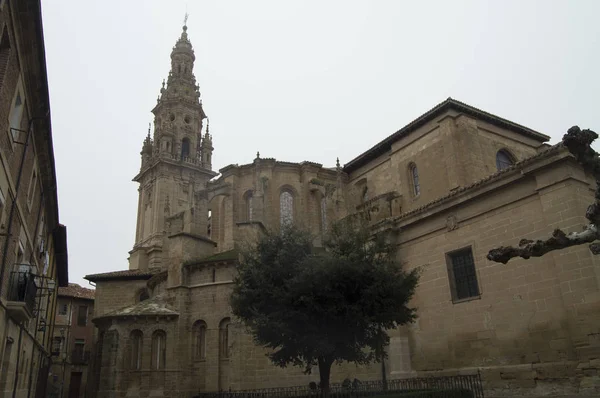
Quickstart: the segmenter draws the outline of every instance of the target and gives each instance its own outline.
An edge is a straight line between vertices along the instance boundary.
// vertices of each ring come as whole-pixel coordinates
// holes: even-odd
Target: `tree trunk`
[[[319,372],[320,378],[320,382],[321,396],[326,397],[329,395],[330,387],[330,376],[331,368],[333,361],[327,358],[323,357],[319,357],[318,360]]]

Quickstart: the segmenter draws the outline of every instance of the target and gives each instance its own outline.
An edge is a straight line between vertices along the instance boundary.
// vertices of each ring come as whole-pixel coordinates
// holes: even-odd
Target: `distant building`
[[[140,172],[133,178],[139,185],[136,234],[127,269],[85,277],[96,284],[94,323],[98,329],[92,386],[96,397],[131,396],[191,397],[197,392],[306,385],[319,378],[294,367],[275,368],[231,314],[229,300],[239,244],[255,238],[265,227],[277,229],[282,223],[294,222],[310,229],[319,245],[331,222],[360,211],[369,215],[375,229],[390,232],[399,249],[399,259],[408,268],[425,266],[413,303],[418,309],[418,321],[390,332],[387,365],[359,366],[345,363],[332,367],[332,381],[381,379],[384,368],[388,379],[421,376],[481,373],[488,394],[499,396],[558,394],[598,394],[600,359],[600,281],[597,260],[584,245],[528,260],[514,259],[506,266],[486,260],[487,251],[500,245],[516,244],[521,238],[548,237],[556,227],[579,231],[587,222],[584,211],[594,200],[595,183],[563,146],[546,144],[548,136],[451,98],[447,99],[343,166],[327,168],[312,162],[293,163],[257,156],[251,164],[231,165],[214,172],[212,138],[193,71],[195,56],[185,27],[171,54],[171,70],[154,109],[154,132],[143,140]],[[349,138],[332,131],[339,136],[339,146]]]
[[[0,396],[13,397],[46,397],[46,385],[50,366],[52,329],[58,287],[68,285],[66,228],[59,223],[59,217],[47,78],[40,0],[1,0],[0,5]]]
[[[57,307],[55,318],[52,348],[51,382],[48,395],[63,398],[73,398],[84,397],[87,384],[88,368],[93,340],[94,327],[91,318],[94,307],[94,290],[81,287],[77,284],[70,283],[68,287],[59,288]]]

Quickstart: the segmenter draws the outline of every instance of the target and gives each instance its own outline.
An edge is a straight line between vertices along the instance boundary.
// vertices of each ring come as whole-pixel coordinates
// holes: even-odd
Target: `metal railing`
[[[71,353],[71,363],[74,364],[87,364],[89,360],[90,356],[90,352],[91,351],[87,350],[74,349]]]
[[[354,398],[391,395],[395,396],[422,391],[425,396],[435,398],[460,398],[464,397],[475,398],[484,398],[481,376],[479,374],[436,377],[410,378],[389,380],[385,382],[381,381],[353,381],[347,380],[343,383],[334,383],[330,385],[329,397],[336,398]],[[193,398],[286,398],[290,397],[301,398],[314,398],[322,396],[322,392],[314,382],[309,385],[302,386],[249,390],[210,392],[204,392],[197,394]]]
[[[8,297],[7,296],[8,301],[23,302],[31,313],[34,313],[36,299],[37,289],[34,279],[34,275],[28,272],[18,272],[11,272],[9,284]]]

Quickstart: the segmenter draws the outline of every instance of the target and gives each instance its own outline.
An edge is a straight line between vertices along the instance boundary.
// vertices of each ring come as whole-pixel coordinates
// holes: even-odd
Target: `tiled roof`
[[[444,196],[438,198],[422,206],[407,212],[401,214],[392,220],[396,221],[424,211],[438,204],[440,204],[462,193],[498,179],[514,170],[532,163],[536,160],[558,152],[565,147],[560,143],[559,143],[532,156],[516,163],[504,169],[475,182],[475,183],[457,189]],[[385,222],[386,220],[381,221]]]
[[[83,278],[93,282],[103,280],[116,280],[120,279],[124,280],[131,279],[148,279],[152,276],[159,272],[160,272],[160,268],[152,268],[145,270],[129,270],[115,271],[104,273],[86,275],[86,276]]]
[[[413,131],[438,115],[450,109],[454,109],[460,112],[486,121],[493,124],[508,128],[543,142],[548,141],[550,137],[528,128],[459,101],[451,98],[448,98],[402,128],[344,165],[343,171],[349,173],[381,155],[391,149],[391,144],[395,142],[403,136]]]
[[[139,316],[179,316],[178,312],[168,306],[161,294],[152,298],[140,302],[134,305],[124,307],[120,309],[107,313],[94,319],[116,317]]]
[[[68,297],[79,298],[83,299],[94,300],[95,294],[95,290],[82,287],[80,285],[73,283],[69,283],[68,287],[58,287],[58,297]]]

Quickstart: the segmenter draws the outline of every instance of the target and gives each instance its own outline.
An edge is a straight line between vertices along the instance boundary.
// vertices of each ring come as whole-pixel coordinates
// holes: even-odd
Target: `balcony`
[[[74,364],[80,365],[89,363],[88,362],[90,357],[90,351],[88,350],[74,349],[71,353],[71,363]]]
[[[10,275],[8,295],[7,298],[7,307],[9,315],[18,322],[25,322],[30,320],[34,313],[36,299],[37,289],[34,279],[34,275],[28,272],[12,272]]]

